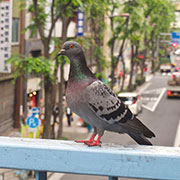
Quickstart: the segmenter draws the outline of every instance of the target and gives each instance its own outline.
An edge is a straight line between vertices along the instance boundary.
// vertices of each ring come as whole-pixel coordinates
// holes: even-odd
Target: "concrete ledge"
[[[145,146],[127,146],[127,147],[111,144],[102,144],[102,147],[87,147],[86,145],[80,144],[70,141],[51,140],[35,139],[27,139],[7,137],[0,137],[0,168],[17,169],[23,169],[41,171],[72,173],[98,175],[113,177],[128,177],[152,179],[175,180],[180,180],[180,148],[169,147]]]
[[[12,80],[13,79],[13,75],[8,73],[7,74],[5,73],[0,73],[0,82],[3,81]]]

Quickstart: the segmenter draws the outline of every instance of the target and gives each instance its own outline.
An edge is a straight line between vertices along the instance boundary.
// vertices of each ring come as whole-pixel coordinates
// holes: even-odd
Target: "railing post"
[[[45,171],[36,171],[36,180],[47,180],[47,172]]]
[[[118,180],[118,177],[115,177],[109,176],[109,180]]]

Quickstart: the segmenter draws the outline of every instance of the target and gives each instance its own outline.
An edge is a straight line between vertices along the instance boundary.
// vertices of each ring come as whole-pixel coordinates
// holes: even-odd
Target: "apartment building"
[[[2,0],[0,3],[0,110],[0,134],[8,130],[14,126],[14,121],[15,93],[16,85],[12,84],[12,80],[11,67],[10,65],[5,65],[6,60],[13,54],[18,54],[19,52],[20,45],[19,44],[19,29],[20,15],[18,5],[18,0]]]

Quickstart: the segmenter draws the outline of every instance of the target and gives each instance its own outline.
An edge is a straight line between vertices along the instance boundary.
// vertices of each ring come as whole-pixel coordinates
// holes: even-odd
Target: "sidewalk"
[[[76,114],[73,114],[73,121],[71,122],[71,126],[69,127],[68,125],[66,116],[64,116],[63,121],[63,132],[62,137],[64,137],[68,139],[68,140],[72,140],[85,139],[87,138],[89,134],[88,129],[87,127],[82,127],[82,123],[79,118]]]

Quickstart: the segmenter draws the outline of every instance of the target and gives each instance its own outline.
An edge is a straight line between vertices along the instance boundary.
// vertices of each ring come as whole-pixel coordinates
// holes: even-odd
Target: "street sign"
[[[32,116],[33,116],[37,115],[35,114],[40,115],[40,107],[33,107],[32,110]]]
[[[171,43],[177,43],[177,45],[180,45],[180,32],[172,32],[171,35]]]
[[[39,119],[33,116],[29,116],[31,117],[28,117],[26,122],[28,127],[32,128],[36,128],[39,124]]]
[[[78,8],[77,17],[77,36],[83,36],[84,28],[84,13],[79,9],[81,8]]]

